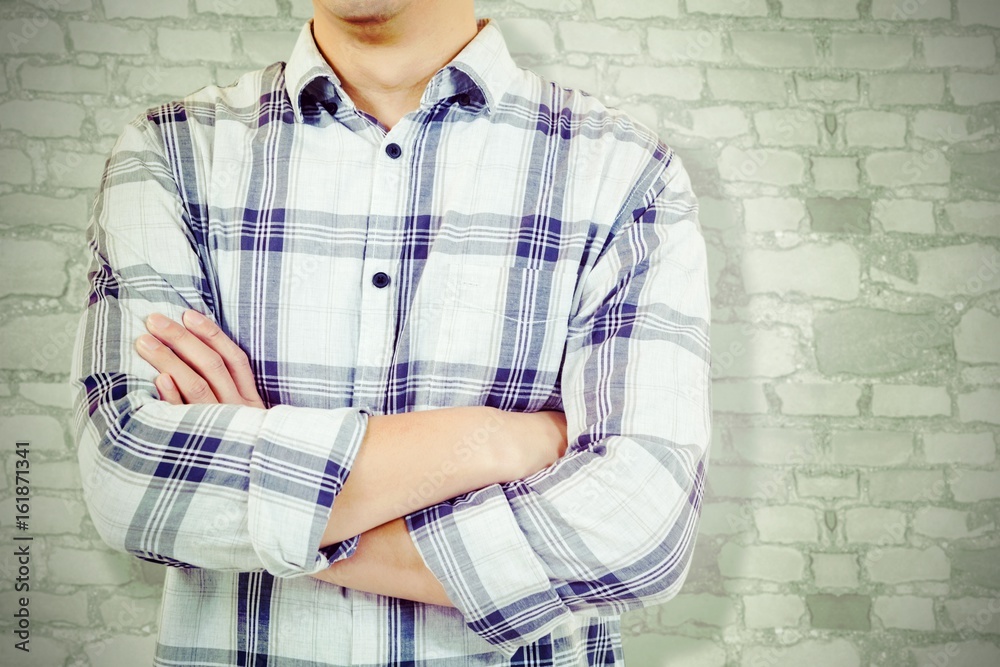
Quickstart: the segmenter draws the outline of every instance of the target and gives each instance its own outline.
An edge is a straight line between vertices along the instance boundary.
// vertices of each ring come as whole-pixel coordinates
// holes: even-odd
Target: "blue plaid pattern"
[[[647,128],[583,92],[566,89],[514,64],[497,24],[481,18],[478,35],[426,86],[419,108],[389,130],[355,106],[318,50],[308,20],[289,59],[147,110],[124,127],[107,162],[87,233],[93,256],[88,304],[81,320],[73,360],[78,449],[87,506],[101,538],[117,549],[168,567],[154,665],[313,667],[336,665],[621,665],[621,613],[671,599],[685,578],[694,544],[711,432],[708,270],[695,197],[680,158]],[[327,517],[358,453],[370,416],[461,405],[488,405],[511,411],[564,410],[570,449],[556,464],[525,479],[479,489],[405,516],[415,546],[457,607],[443,607],[345,589],[307,576],[355,553],[358,537],[319,549]],[[186,307],[209,315],[248,353],[266,410],[232,405],[171,405],[157,399],[153,370],[132,348],[153,310],[177,319]]]

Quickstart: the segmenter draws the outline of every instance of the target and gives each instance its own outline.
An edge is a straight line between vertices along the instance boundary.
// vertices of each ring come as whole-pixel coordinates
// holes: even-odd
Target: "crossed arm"
[[[566,452],[566,420],[562,412],[510,413],[484,407],[460,407],[437,410],[370,417],[361,448],[334,506],[320,544],[321,548],[360,534],[356,552],[311,576],[331,583],[363,591],[446,606],[454,606],[438,580],[425,565],[410,536],[403,515],[471,490],[524,477],[551,464]],[[136,352],[159,372],[154,382],[161,399],[175,405],[223,403],[263,408],[246,353],[213,322],[194,310],[186,310],[180,324],[156,312],[145,321],[149,332],[136,339]],[[479,429],[490,435],[474,452],[462,451],[454,443]],[[431,474],[441,482],[428,493],[423,483]]]

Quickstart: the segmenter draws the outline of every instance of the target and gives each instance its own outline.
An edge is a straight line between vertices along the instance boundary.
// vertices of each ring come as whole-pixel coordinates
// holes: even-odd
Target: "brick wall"
[[[680,151],[696,183],[711,263],[715,426],[709,487],[694,563],[684,592],[667,605],[625,615],[629,665],[721,666],[1000,665],[1000,467],[996,458],[1000,411],[1000,71],[997,66],[1000,2],[992,0],[481,0],[478,15],[496,17],[519,63],[630,111]],[[71,440],[66,382],[72,336],[84,294],[87,259],[82,235],[107,153],[125,122],[144,108],[285,58],[312,5],[307,0],[22,0],[0,2],[0,393],[2,552],[0,665],[113,667],[146,664],[153,645],[163,570],[105,548],[84,512]],[[14,607],[12,543],[14,437],[33,441],[31,656],[14,651],[10,625]]]

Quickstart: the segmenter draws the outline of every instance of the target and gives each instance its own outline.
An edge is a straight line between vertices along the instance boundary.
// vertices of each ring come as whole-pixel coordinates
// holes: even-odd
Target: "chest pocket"
[[[483,388],[493,383],[518,388],[518,393],[530,385],[542,400],[556,380],[560,369],[577,277],[575,270],[545,268],[540,269],[466,262],[450,264],[446,270],[447,279],[436,300],[438,319],[437,337],[432,343],[436,371],[444,377],[483,381]]]

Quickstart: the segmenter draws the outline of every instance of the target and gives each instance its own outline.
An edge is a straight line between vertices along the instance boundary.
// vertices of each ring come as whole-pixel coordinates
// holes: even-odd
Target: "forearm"
[[[351,557],[339,561],[313,576],[322,580],[352,589],[427,603],[453,607],[440,583],[426,566],[408,534],[405,518],[396,518],[361,534],[357,549]]]
[[[520,415],[482,406],[466,406],[370,417],[364,440],[343,487],[334,502],[328,524],[320,546],[326,546],[359,534],[416,510],[431,506],[462,493],[507,480],[510,469],[503,454],[513,422]]]

